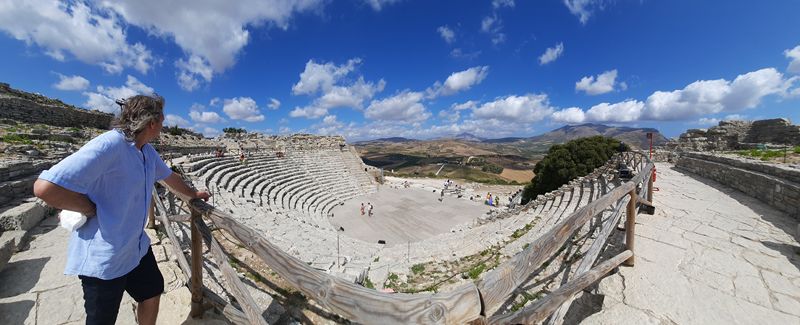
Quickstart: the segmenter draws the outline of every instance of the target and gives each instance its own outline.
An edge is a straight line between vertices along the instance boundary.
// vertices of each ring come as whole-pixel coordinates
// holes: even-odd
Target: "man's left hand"
[[[195,198],[202,199],[205,201],[209,201],[207,200],[211,197],[211,193],[210,193],[206,191],[197,191],[195,194]]]

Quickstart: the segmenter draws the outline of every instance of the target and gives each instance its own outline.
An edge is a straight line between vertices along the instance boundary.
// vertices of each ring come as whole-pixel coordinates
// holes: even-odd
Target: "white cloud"
[[[264,120],[264,115],[261,114],[256,103],[252,98],[246,97],[237,97],[232,99],[227,99],[224,101],[223,110],[227,116],[233,120],[243,120],[249,122],[258,122]]]
[[[615,68],[614,70],[606,71],[596,77],[592,76],[583,77],[579,82],[576,82],[575,87],[576,91],[583,91],[587,94],[592,95],[604,94],[612,91],[615,89],[615,85],[619,85],[620,88],[626,88],[627,86],[623,84],[616,84],[617,71]]]
[[[491,16],[487,16],[482,20],[481,25],[481,31],[490,35],[491,35],[491,40],[494,45],[502,44],[506,39],[506,35],[502,32],[503,26],[502,21],[495,13]]]
[[[446,26],[441,26],[437,28],[437,30],[442,38],[443,39],[449,44],[452,44],[455,40],[455,32],[447,26],[445,25]]]
[[[392,4],[400,1],[402,0],[362,0],[365,2],[373,8],[373,10],[377,11],[381,11],[382,10],[384,6]]]
[[[593,13],[595,9],[603,9],[604,5],[604,0],[564,0],[564,2],[571,14],[578,16],[581,24],[586,24],[588,20]]]
[[[42,48],[47,55],[59,61],[67,60],[67,52],[76,59],[87,64],[97,64],[110,73],[119,73],[125,68],[133,68],[145,75],[156,61],[149,50],[141,43],[129,44],[124,27],[115,14],[100,10],[95,11],[83,2],[69,2],[41,0],[31,0],[29,1],[5,1],[0,10],[0,28],[16,39],[30,45],[34,44]]]
[[[796,74],[800,74],[800,44],[792,49],[788,49],[784,51],[784,55],[791,60],[787,68],[787,72]]]
[[[209,127],[205,127],[202,132],[205,137],[215,137],[221,134],[222,133],[220,130],[213,128]]]
[[[473,109],[477,108],[478,101],[470,100],[469,101],[462,103],[458,104],[454,104],[450,107],[454,110],[459,111],[469,109]]]
[[[303,117],[311,119],[319,118],[328,114],[328,110],[333,108],[346,107],[356,109],[363,109],[364,103],[373,98],[376,93],[383,91],[386,83],[382,78],[377,83],[366,82],[361,75],[355,82],[348,84],[341,84],[347,75],[353,72],[361,60],[357,58],[349,60],[346,64],[338,66],[332,63],[319,64],[312,61],[308,62],[304,71],[300,76],[300,81],[293,86],[294,95],[303,94],[313,95],[321,94],[305,107],[297,107],[289,113],[291,117]]]
[[[696,124],[707,126],[718,125],[718,124],[720,121],[720,119],[714,118],[707,118],[703,117],[705,118],[700,118],[700,119],[696,121]]]
[[[116,87],[97,86],[95,92],[84,92],[83,95],[88,97],[87,102],[83,105],[89,108],[115,114],[119,113],[120,108],[116,103],[116,99],[126,99],[132,96],[140,94],[153,94],[154,91],[152,87],[147,86],[134,77],[129,75],[124,86]]]
[[[72,91],[83,90],[89,87],[90,82],[82,76],[76,75],[70,76],[66,76],[61,74],[57,74],[59,77],[59,82],[53,85],[56,89],[68,91]]]
[[[577,124],[584,123],[586,119],[585,113],[581,109],[577,107],[571,107],[564,109],[560,110],[553,113],[552,116],[553,121],[558,122],[570,124]]]
[[[460,111],[456,110],[448,110],[442,109],[444,110],[439,111],[438,115],[441,120],[453,123],[459,120],[460,118]]]
[[[455,48],[450,52],[450,56],[454,58],[472,60],[477,58],[481,53],[481,51],[465,52],[460,48]]]
[[[328,114],[328,109],[312,106],[307,106],[305,107],[297,107],[290,112],[288,116],[296,118],[301,117],[310,119],[314,119],[322,117]]]
[[[218,97],[213,97],[209,102],[209,106],[217,106],[221,103],[221,99]]]
[[[189,116],[193,122],[210,124],[223,122],[224,120],[218,113],[209,111],[203,111],[192,109],[189,114]]]
[[[493,0],[492,2],[492,6],[495,10],[496,9],[503,7],[508,7],[512,8],[516,5],[515,4],[514,0]]]
[[[563,43],[559,42],[555,47],[551,48],[547,48],[545,52],[539,57],[539,61],[540,65],[544,65],[554,61],[561,56],[564,50]]]
[[[600,103],[590,108],[585,114],[587,120],[598,122],[629,122],[639,120],[645,105],[642,101],[628,99],[624,101],[612,104],[606,103]]]
[[[209,0],[192,1],[190,6],[180,1],[142,0],[137,1],[107,0],[98,3],[103,10],[110,10],[124,19],[128,24],[140,27],[152,35],[173,41],[186,53],[187,59],[180,59],[176,64],[180,66],[178,76],[180,85],[185,89],[197,89],[201,80],[208,82],[211,78],[207,78],[206,69],[210,67],[214,73],[220,73],[233,66],[241,49],[249,43],[250,33],[247,27],[272,26],[286,30],[289,26],[289,22],[294,14],[321,9],[328,1],[321,0],[286,1],[282,0],[244,0],[227,3]],[[202,65],[192,62],[200,60]]]
[[[356,66],[362,62],[360,58],[349,59],[346,64],[338,66],[332,63],[319,64],[310,59],[307,63],[304,70],[300,75],[300,79],[292,88],[293,94],[298,95],[304,94],[311,95],[319,91],[326,92],[330,90],[339,80],[351,72],[355,70]]]
[[[486,103],[477,108],[473,109],[472,118],[477,119],[492,119],[502,121],[510,122],[529,123],[539,121],[548,116],[554,111],[550,105],[547,95],[543,94],[527,94],[522,96],[513,95],[497,99],[494,101]]]
[[[737,76],[732,82],[722,79],[696,81],[679,90],[669,91],[657,91],[648,97],[643,117],[647,119],[660,120],[678,120],[698,116],[726,112],[733,113],[757,107],[764,96],[773,95],[790,96],[787,91],[798,79],[794,78],[785,79],[782,74],[773,68],[766,68]]]
[[[480,66],[453,73],[449,76],[443,84],[437,81],[434,86],[426,90],[430,98],[434,98],[441,95],[446,96],[454,94],[460,91],[467,90],[483,81],[489,73],[489,66]]]
[[[202,78],[205,82],[209,82],[212,80],[213,72],[212,68],[208,62],[208,61],[197,55],[191,55],[188,61],[180,59],[175,62],[175,67],[177,67],[178,83],[181,88],[187,91],[192,91],[196,89],[200,86],[201,82],[198,78]]]
[[[269,101],[270,102],[267,106],[268,108],[272,110],[276,110],[280,108],[281,103],[280,101],[274,98],[270,98]]]
[[[190,126],[190,122],[183,118],[177,115],[171,114],[167,114],[165,117],[164,126],[176,126],[176,125],[182,128],[187,128]]]
[[[431,115],[420,101],[423,99],[423,94],[420,92],[405,91],[394,96],[380,100],[374,100],[365,111],[365,117],[372,120],[411,122],[420,122],[428,119]]]

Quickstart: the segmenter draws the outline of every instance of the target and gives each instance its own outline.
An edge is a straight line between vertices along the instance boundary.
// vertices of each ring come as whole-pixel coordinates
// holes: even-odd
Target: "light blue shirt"
[[[143,229],[146,221],[154,183],[167,177],[172,173],[151,145],[145,144],[140,151],[133,142],[126,141],[121,131],[113,130],[104,133],[88,142],[79,150],[61,161],[48,170],[43,171],[39,177],[72,191],[84,194],[96,204],[97,216],[88,218],[87,222],[80,228],[73,232],[69,244],[65,275],[83,275],[108,280],[123,276],[135,268],[148,250],[150,241]]]

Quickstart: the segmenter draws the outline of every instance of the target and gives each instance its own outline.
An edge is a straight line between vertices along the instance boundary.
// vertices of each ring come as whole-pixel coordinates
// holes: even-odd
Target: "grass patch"
[[[539,299],[543,296],[543,292],[538,292],[534,294],[531,294],[526,292],[522,292],[520,301],[514,303],[511,307],[511,311],[515,312],[522,308],[530,301],[538,300]]]
[[[526,224],[524,227],[516,230],[514,232],[511,236],[513,239],[517,239],[519,238],[528,232],[533,226],[530,224]]]
[[[7,134],[0,137],[0,142],[3,142],[15,144],[32,144],[33,142],[26,135],[14,134]]]
[[[480,263],[469,270],[467,273],[470,279],[476,279],[486,270],[486,266],[484,263]]]
[[[363,285],[364,287],[372,289],[375,289],[375,287],[374,283],[370,280],[368,276],[364,278]]]

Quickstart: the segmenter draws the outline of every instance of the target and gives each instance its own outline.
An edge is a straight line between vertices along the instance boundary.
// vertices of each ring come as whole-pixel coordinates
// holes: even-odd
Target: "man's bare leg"
[[[139,303],[137,307],[137,317],[139,324],[144,325],[155,325],[158,313],[160,300],[160,295],[153,297]]]

